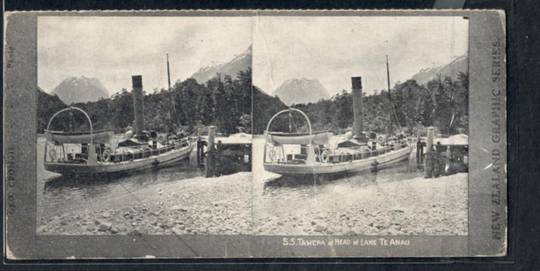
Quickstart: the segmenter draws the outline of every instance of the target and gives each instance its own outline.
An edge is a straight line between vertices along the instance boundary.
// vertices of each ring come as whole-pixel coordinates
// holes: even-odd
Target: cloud
[[[246,49],[251,43],[251,17],[152,17],[134,16],[126,17],[104,16],[98,17],[84,16],[40,17],[38,19],[38,83],[45,91],[50,91],[64,79],[73,76],[97,77],[112,94],[124,88],[131,89],[131,75],[138,74],[143,75],[143,84],[147,90],[166,87],[166,53],[170,55],[172,80],[185,79],[200,68],[213,62],[225,62]]]
[[[408,79],[422,68],[435,66],[448,63],[456,57],[467,53],[468,21],[460,17],[409,17],[405,16],[367,17],[258,17],[255,22],[253,67],[255,84],[271,94],[286,79],[304,77],[317,78],[332,93],[336,93],[342,89],[350,89],[350,76],[363,76],[364,88],[368,91],[386,88],[386,78],[385,55],[389,55],[392,82]]]
[[[288,16],[228,17],[209,17],[81,16],[38,16],[38,85],[49,92],[64,79],[71,76],[97,77],[112,94],[122,88],[131,89],[131,75],[142,74],[145,89],[164,88],[167,83],[166,75],[165,54],[169,53],[171,64],[171,76],[173,81],[187,78],[199,69],[212,63],[229,61],[233,56],[242,52],[253,42],[253,83],[270,93],[284,81],[291,78],[317,78],[331,93],[350,88],[350,76],[362,76],[366,92],[386,88],[385,55],[389,55],[392,82],[406,80],[421,69],[448,63],[456,57],[467,53],[468,21],[461,17],[441,16],[432,17],[420,16],[361,16],[302,17]]]

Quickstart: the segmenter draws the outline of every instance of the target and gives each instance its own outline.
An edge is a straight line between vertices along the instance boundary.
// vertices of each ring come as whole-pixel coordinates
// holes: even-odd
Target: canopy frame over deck
[[[57,143],[63,144],[68,143],[88,143],[91,147],[97,142],[100,144],[104,143],[112,138],[113,134],[108,132],[101,132],[96,135],[93,128],[93,124],[90,117],[87,112],[82,109],[78,107],[72,106],[68,107],[58,111],[50,118],[45,131],[47,139],[52,141],[56,144]],[[87,132],[82,132],[68,133],[56,131],[51,131],[50,127],[53,121],[56,117],[62,113],[74,110],[79,111],[85,116],[88,121],[90,130]],[[93,165],[97,163],[97,155],[94,147],[87,148],[89,152],[88,155],[87,164]],[[45,154],[44,161],[46,160],[47,150],[47,144],[45,144]]]
[[[330,133],[324,132],[313,133],[310,119],[304,112],[298,109],[290,107],[290,108],[279,111],[268,121],[265,133],[265,138],[266,142],[264,150],[264,162],[266,162],[266,154],[267,148],[266,144],[270,143],[275,146],[278,145],[289,144],[302,145],[306,145],[307,149],[307,156],[306,163],[311,164],[315,164],[315,152],[313,144],[322,145],[327,143],[330,137]],[[299,113],[306,121],[308,128],[308,133],[288,133],[275,132],[269,131],[274,120],[279,116],[286,113],[292,114],[294,112]]]

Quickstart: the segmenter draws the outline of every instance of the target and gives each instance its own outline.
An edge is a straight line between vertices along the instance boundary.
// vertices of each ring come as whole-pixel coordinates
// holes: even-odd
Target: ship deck
[[[53,162],[45,162],[44,165],[46,170],[66,175],[77,175],[102,174],[126,172],[130,172],[152,168],[157,168],[169,166],[177,163],[189,157],[191,151],[193,147],[192,144],[184,147],[176,149],[160,154],[138,159],[128,161],[114,162],[99,162],[95,164],[77,163]]]
[[[265,170],[271,172],[283,175],[308,175],[312,174],[317,175],[351,173],[369,170],[375,167],[382,167],[408,159],[412,148],[408,146],[399,149],[387,152],[386,153],[361,159],[353,160],[342,162],[316,162],[312,164],[275,163],[264,163]]]

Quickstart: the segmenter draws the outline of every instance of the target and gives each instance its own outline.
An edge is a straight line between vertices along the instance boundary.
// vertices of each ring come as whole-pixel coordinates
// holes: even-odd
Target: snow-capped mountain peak
[[[245,71],[251,67],[252,51],[250,45],[245,51],[238,55],[236,55],[228,62],[219,64],[217,63],[210,63],[210,65],[201,68],[195,73],[191,77],[201,84],[205,83],[212,78],[216,76],[216,74],[228,75],[234,78],[241,71]]]

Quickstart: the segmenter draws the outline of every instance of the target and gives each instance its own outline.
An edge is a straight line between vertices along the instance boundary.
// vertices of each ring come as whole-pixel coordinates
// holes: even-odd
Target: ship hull
[[[332,163],[318,163],[313,165],[297,164],[264,163],[264,170],[286,176],[322,175],[333,175],[351,173],[355,173],[367,171],[390,166],[408,159],[411,152],[411,147],[406,147],[401,149],[396,150],[380,155],[363,159],[355,160],[346,162]]]
[[[94,165],[65,163],[56,163],[46,162],[44,166],[46,170],[58,173],[64,175],[77,175],[81,176],[90,175],[101,175],[125,173],[129,173],[149,169],[154,169],[171,166],[179,163],[189,158],[192,148],[191,146],[177,149],[158,155],[145,158],[128,161],[99,163]]]

